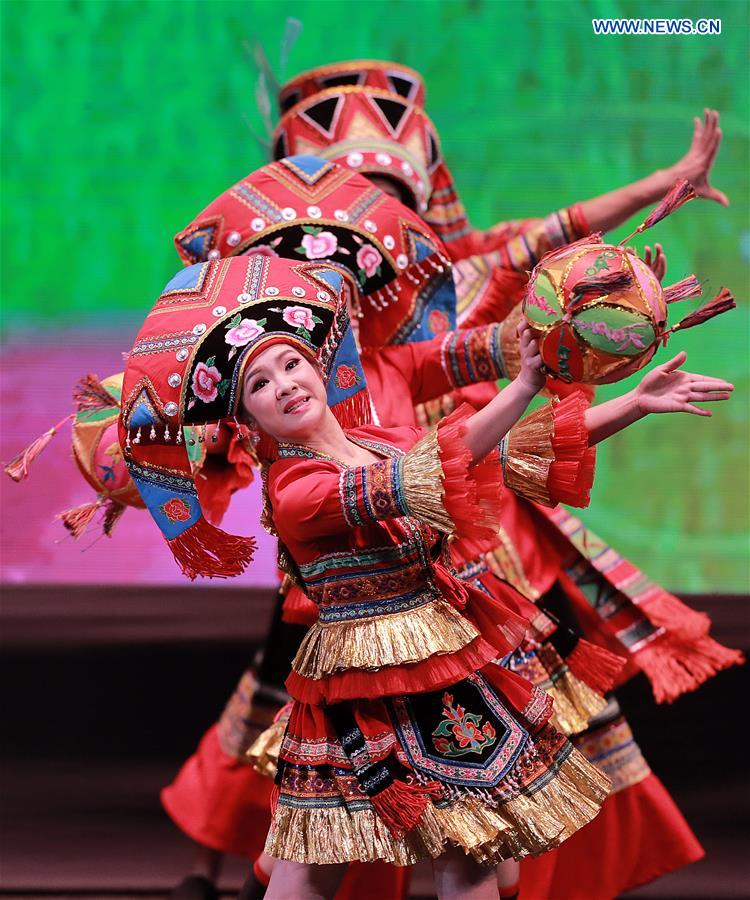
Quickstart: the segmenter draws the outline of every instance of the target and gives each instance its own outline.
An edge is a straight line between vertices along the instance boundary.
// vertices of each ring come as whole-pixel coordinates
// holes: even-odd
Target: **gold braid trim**
[[[477,797],[469,796],[434,811],[444,838],[461,847],[479,863],[493,864],[506,859],[538,855],[556,847],[595,817],[610,789],[610,781],[574,749],[549,782],[530,796],[521,794],[495,808],[490,807]]]
[[[280,719],[263,731],[245,752],[244,757],[246,762],[262,775],[275,778],[279,755],[288,719]]]
[[[352,669],[374,669],[424,660],[436,654],[454,653],[466,646],[480,634],[475,627],[446,601],[437,599],[415,609],[348,622],[317,623],[312,626],[305,637],[292,664],[295,671],[303,677],[318,679],[337,671]]]
[[[607,701],[567,669],[549,686],[540,685],[554,700],[554,710],[550,722],[556,729],[569,736],[581,733],[589,727],[590,720],[606,708]]]
[[[609,791],[610,781],[574,749],[549,782],[530,796],[520,795],[496,807],[488,806],[480,797],[468,796],[441,808],[429,805],[416,828],[400,839],[394,837],[369,804],[352,809],[343,806],[308,809],[278,804],[265,848],[269,856],[308,864],[337,864],[352,861],[371,862],[381,860],[400,866],[412,865],[421,859],[440,856],[449,840],[482,864],[494,864],[504,859],[538,855],[557,846],[594,818]]]
[[[442,483],[443,469],[440,461],[437,430],[433,430],[419,440],[403,458],[403,492],[410,515],[442,532],[450,534],[454,531],[454,524],[444,507],[443,502],[445,491]]]
[[[550,467],[555,458],[552,443],[554,428],[553,403],[549,402],[538,408],[510,430],[501,443],[501,458],[505,485],[516,493],[531,500],[547,506],[553,506],[547,484]]]
[[[372,862],[380,860],[399,866],[410,866],[422,859],[439,856],[444,847],[433,811],[429,806],[422,817],[422,824],[400,839],[395,838],[370,805],[354,809],[343,807],[306,809],[287,806],[279,802],[265,846],[265,852],[272,857],[308,864],[335,864],[353,861]]]

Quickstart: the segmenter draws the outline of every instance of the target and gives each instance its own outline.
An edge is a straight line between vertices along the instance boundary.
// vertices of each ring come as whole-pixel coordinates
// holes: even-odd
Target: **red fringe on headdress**
[[[724,313],[732,309],[736,308],[736,303],[730,291],[726,288],[722,288],[720,292],[710,301],[689,314],[674,326],[670,331],[684,330],[701,324],[716,316]]]
[[[583,508],[590,503],[590,491],[593,484],[596,459],[596,447],[589,447],[589,434],[585,424],[585,414],[590,404],[583,392],[577,391],[555,405],[553,412],[553,424],[552,447],[555,456],[550,466],[547,482],[548,492],[553,503],[563,503]]]
[[[702,286],[693,273],[685,278],[675,283],[664,288],[663,293],[665,302],[669,304],[690,298],[702,295]]]
[[[441,795],[440,785],[433,781],[422,785],[395,779],[390,785],[370,798],[371,803],[381,819],[395,837],[400,839],[418,824],[430,803],[430,797]]]
[[[635,235],[648,229],[674,212],[683,205],[696,197],[697,195],[692,185],[686,179],[681,179],[674,184],[663,198],[642,223],[628,236],[619,242],[618,246],[622,246]]]
[[[572,673],[598,693],[603,694],[612,689],[616,679],[625,664],[625,659],[584,639],[580,639],[571,653],[563,658]]]
[[[352,428],[370,424],[372,420],[372,405],[368,389],[363,389],[332,407],[332,412],[342,428]]]
[[[168,541],[170,549],[184,574],[192,580],[198,576],[222,578],[233,577],[242,573],[252,560],[256,545],[254,538],[231,535],[212,525],[202,515],[197,522],[177,537]]]
[[[14,481],[19,482],[27,477],[29,466],[40,454],[50,442],[60,428],[75,415],[71,413],[33,442],[4,466],[4,470]]]
[[[670,703],[686,692],[695,690],[720,671],[744,662],[744,656],[740,651],[725,647],[706,635],[697,639],[684,642],[672,635],[666,635],[657,638],[633,655],[635,663],[646,675],[651,683],[656,701]]]
[[[89,373],[78,381],[73,390],[73,399],[79,411],[84,410],[97,410],[109,407],[119,407],[119,401],[102,384],[95,374]]]

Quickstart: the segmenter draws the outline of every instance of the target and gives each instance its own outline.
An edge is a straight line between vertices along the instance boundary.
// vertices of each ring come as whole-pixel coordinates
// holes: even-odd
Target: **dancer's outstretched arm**
[[[637,387],[620,397],[592,407],[586,411],[585,421],[589,436],[589,445],[594,445],[620,431],[651,413],[674,413],[681,412],[708,417],[712,415],[710,411],[694,404],[728,400],[734,387],[731,383],[718,378],[685,371],[681,369],[688,355],[682,351],[669,361],[656,367],[645,375]]]
[[[580,207],[592,231],[607,231],[613,229],[645,207],[658,202],[678,179],[687,179],[694,187],[698,196],[714,201],[723,206],[729,206],[727,195],[709,184],[711,169],[721,144],[722,132],[719,126],[719,114],[716,110],[706,109],[702,120],[695,116],[692,143],[687,153],[672,166],[655,171],[647,177],[621,188],[580,203]]]

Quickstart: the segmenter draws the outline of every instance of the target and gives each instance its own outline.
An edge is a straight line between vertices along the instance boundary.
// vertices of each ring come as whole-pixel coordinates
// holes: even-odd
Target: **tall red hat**
[[[424,106],[425,94],[424,81],[418,72],[402,64],[389,61],[375,60],[352,60],[320,66],[306,71],[296,76],[280,88],[278,99],[279,108],[282,114],[301,101],[331,88],[355,86],[374,88],[389,92],[419,106]]]
[[[253,541],[226,534],[205,521],[197,493],[181,425],[203,426],[232,420],[240,406],[244,371],[254,354],[274,342],[291,342],[318,359],[325,377],[329,407],[344,426],[369,422],[371,405],[347,313],[348,284],[336,270],[315,261],[298,262],[255,255],[196,264],[178,272],[163,290],[141,328],[127,362],[123,383],[119,435],[130,475],[185,574],[224,577],[239,574],[252,559]]]
[[[223,256],[257,253],[300,260],[324,260],[338,269],[355,285],[354,296],[360,296],[360,343],[371,346],[433,338],[437,330],[448,330],[455,325],[455,293],[449,264],[441,241],[414,212],[381,191],[363,176],[317,157],[299,156],[277,161],[254,171],[214,200],[174,239],[178,251],[186,264]]]
[[[284,114],[273,134],[273,154],[276,159],[292,155],[309,154],[333,161],[364,174],[387,176],[404,186],[418,213],[422,215],[427,211],[432,190],[432,177],[442,161],[438,132],[421,106],[388,91],[361,87],[340,87],[328,89],[296,104]]]

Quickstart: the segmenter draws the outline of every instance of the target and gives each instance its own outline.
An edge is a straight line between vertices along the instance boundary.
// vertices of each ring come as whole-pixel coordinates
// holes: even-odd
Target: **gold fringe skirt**
[[[348,802],[342,797],[325,805],[296,804],[281,793],[265,848],[269,856],[310,864],[335,864],[353,861],[372,862],[380,860],[401,866],[413,864],[421,859],[439,857],[449,845],[460,847],[480,864],[493,865],[506,859],[538,855],[556,847],[595,817],[610,789],[609,779],[568,744],[560,760],[534,785],[506,800],[493,801],[489,794],[468,792],[454,800],[437,802],[428,806],[418,825],[403,837],[395,837],[380,819],[366,798]]]

